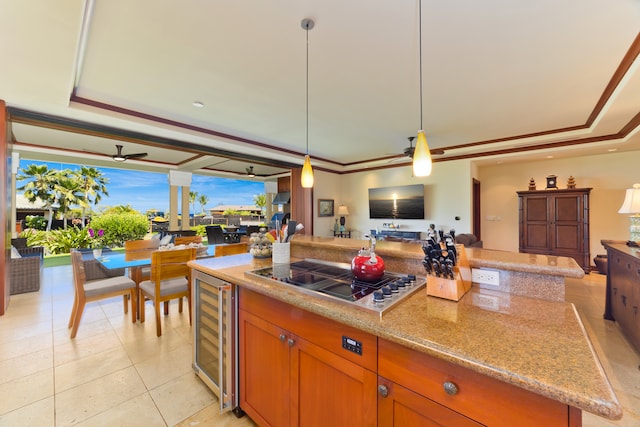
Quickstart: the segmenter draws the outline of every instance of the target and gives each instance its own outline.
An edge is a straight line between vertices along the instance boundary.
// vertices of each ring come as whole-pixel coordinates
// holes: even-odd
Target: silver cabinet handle
[[[285,334],[280,334],[279,337],[280,341],[283,342],[284,342],[286,338]]]
[[[380,395],[381,396],[386,398],[388,396],[389,392],[388,387],[382,384],[380,385],[378,385],[378,392]]]
[[[287,342],[290,347],[293,347],[295,343],[295,341],[294,340],[290,338]]]
[[[458,392],[458,388],[456,384],[448,381],[443,384],[444,391],[449,395],[453,396],[457,394]]]

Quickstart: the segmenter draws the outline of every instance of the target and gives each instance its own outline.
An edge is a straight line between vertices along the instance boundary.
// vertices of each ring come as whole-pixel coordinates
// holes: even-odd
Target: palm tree
[[[199,196],[198,201],[201,206],[202,213],[205,214],[205,205],[208,203],[209,199],[206,195],[203,194]]]
[[[192,206],[192,210],[194,213],[195,215],[195,203],[199,193],[191,191],[189,193],[189,197],[190,203]],[[187,216],[188,218],[188,215]]]
[[[79,179],[84,196],[84,200],[80,203],[82,210],[82,225],[85,225],[86,208],[91,204],[97,205],[103,196],[109,196],[106,185],[110,181],[104,177],[101,171],[95,168],[83,166],[74,172],[78,180]]]
[[[49,212],[49,216],[46,230],[50,232],[53,216],[53,207],[56,202],[56,198],[54,190],[56,172],[51,170],[45,165],[36,165],[32,164],[25,168],[20,168],[21,174],[15,178],[20,181],[25,180],[30,180],[26,184],[18,188],[31,203],[38,201],[42,201]]]
[[[267,213],[265,212],[266,206],[266,195],[267,194],[264,193],[260,194],[254,195],[254,202],[255,206],[259,207],[263,213],[263,215]]]
[[[71,210],[73,206],[78,205],[83,208],[89,205],[87,203],[84,199],[83,190],[80,182],[73,172],[69,169],[59,171],[55,172],[55,182],[53,188],[56,202],[59,206],[59,211],[62,215],[64,222],[64,228],[67,229],[67,215]]]

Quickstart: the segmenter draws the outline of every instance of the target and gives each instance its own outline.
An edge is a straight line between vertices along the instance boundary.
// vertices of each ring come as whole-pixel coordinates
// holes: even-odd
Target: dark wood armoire
[[[517,192],[519,199],[519,252],[570,257],[574,258],[585,271],[589,273],[590,265],[589,210],[589,197],[591,188],[582,188],[578,189],[555,189],[536,191],[521,191]]]

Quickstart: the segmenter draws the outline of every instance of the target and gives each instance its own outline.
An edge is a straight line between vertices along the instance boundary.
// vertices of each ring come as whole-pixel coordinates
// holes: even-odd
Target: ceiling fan
[[[256,177],[261,178],[268,177],[271,175],[267,174],[262,174],[256,173],[255,169],[254,171],[254,166],[250,166],[246,168],[245,167],[246,172],[246,176],[252,178]]]
[[[149,153],[146,153],[123,154],[122,151],[123,146],[121,145],[116,145],[117,153],[113,155],[112,156],[113,160],[117,161],[118,162],[123,162],[129,159],[146,157]]]
[[[407,157],[412,158],[415,150],[415,146],[413,144],[414,139],[415,141],[415,136],[411,136],[407,138],[409,140],[410,146],[405,148],[402,153]],[[432,156],[435,155],[441,155],[446,152],[442,149],[438,149],[430,148],[430,152]],[[406,158],[399,157],[392,160],[390,162],[402,161],[406,161]]]

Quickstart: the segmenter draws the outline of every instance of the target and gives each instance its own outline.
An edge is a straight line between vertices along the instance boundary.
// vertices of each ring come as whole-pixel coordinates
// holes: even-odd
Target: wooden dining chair
[[[175,237],[174,242],[175,246],[182,245],[188,245],[192,243],[201,243],[202,241],[202,237],[200,236],[181,236],[179,237]]]
[[[71,330],[71,339],[75,338],[83,313],[86,303],[118,296],[129,296],[131,300],[131,307],[132,323],[136,321],[137,313],[136,309],[137,303],[136,283],[129,278],[123,275],[92,280],[87,280],[84,264],[81,252],[77,251],[72,251],[70,255],[72,263],[73,274],[75,293],[74,303],[68,325]]]
[[[229,255],[240,254],[248,252],[248,243],[234,243],[230,244],[224,244],[215,246],[214,255],[215,257],[219,257]]]
[[[144,239],[140,240],[125,241],[124,243],[125,253],[129,253],[149,251],[157,250],[160,245],[160,239]],[[132,276],[133,271],[130,271],[130,275],[132,279],[136,280],[137,284],[144,280],[148,280],[150,277],[150,267],[142,267],[135,271],[135,275]]]
[[[139,251],[154,250],[159,248],[160,244],[160,239],[154,239],[146,239],[126,241],[125,240],[124,245],[125,251]]]
[[[160,304],[175,299],[179,299],[179,312],[182,312],[182,297],[187,297],[190,325],[192,320],[190,280],[191,272],[186,262],[196,259],[196,248],[187,248],[153,252],[151,260],[151,275],[150,280],[145,280],[139,284],[139,298],[141,302],[140,317],[141,322],[145,322],[145,311],[144,304],[145,298],[151,300],[154,306],[156,326],[156,333],[158,337],[162,335],[160,316]]]

